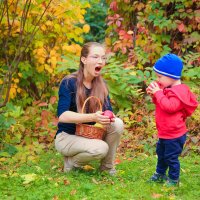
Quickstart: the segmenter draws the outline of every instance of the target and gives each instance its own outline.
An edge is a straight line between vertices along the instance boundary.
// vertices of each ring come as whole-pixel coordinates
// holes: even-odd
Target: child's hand
[[[150,87],[149,85],[146,89],[147,94],[151,96],[153,96],[153,93],[152,95]]]
[[[152,82],[148,87],[146,90],[148,94],[152,95],[158,91],[161,90],[161,89],[158,84],[157,82]]]

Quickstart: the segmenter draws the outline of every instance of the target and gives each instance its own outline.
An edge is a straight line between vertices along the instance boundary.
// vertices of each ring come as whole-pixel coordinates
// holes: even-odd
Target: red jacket
[[[153,101],[156,106],[155,116],[156,118],[156,125],[158,132],[158,137],[161,138],[166,139],[170,139],[177,138],[183,135],[188,131],[186,127],[186,123],[185,122],[187,117],[191,115],[194,112],[198,105],[198,103],[194,95],[190,90],[189,87],[183,84],[179,84],[181,85],[177,85],[170,88],[165,88],[164,90],[160,90],[155,93],[153,99]]]

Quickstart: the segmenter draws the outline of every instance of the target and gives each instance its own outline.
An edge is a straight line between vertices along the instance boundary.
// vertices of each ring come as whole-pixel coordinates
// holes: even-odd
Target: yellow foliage
[[[19,79],[14,79],[15,84],[16,83],[19,83]]]
[[[85,20],[83,19],[79,19],[79,22],[82,24],[86,23],[85,22]]]
[[[39,65],[40,64],[44,64],[45,62],[45,58],[43,57],[39,57],[38,60]]]
[[[50,56],[52,56],[56,55],[56,51],[55,50],[51,50],[50,52]]]
[[[53,77],[54,73],[54,69],[56,68],[57,62],[61,60],[61,55],[65,54],[69,52],[73,54],[80,55],[81,46],[75,43],[83,43],[83,33],[87,33],[91,30],[89,24],[85,24],[84,15],[86,12],[86,8],[90,8],[90,4],[81,1],[67,0],[68,1],[53,0],[43,17],[41,23],[35,37],[31,44],[29,48],[30,55],[34,57],[31,60],[31,67],[35,67],[35,70],[40,73],[50,73]],[[13,26],[11,32],[13,42],[19,36],[21,21],[23,10],[25,4],[25,0],[20,1],[14,0],[8,0],[9,4],[10,23],[8,23],[6,19],[3,15],[2,26],[6,28],[0,28],[0,38],[7,36],[8,32],[8,26],[14,25]],[[48,1],[45,1],[41,3],[35,0],[31,0],[31,8],[27,14],[28,18],[25,25],[25,37],[29,36],[34,27],[32,23],[35,19],[40,17],[43,12]],[[23,96],[25,91],[18,86],[23,75],[22,73],[17,73],[15,78],[12,80],[13,84],[11,89],[9,98],[14,98],[18,92]],[[9,48],[7,53],[10,55],[15,55],[16,50],[15,41]],[[38,86],[38,87],[42,87],[43,83],[42,80]],[[3,84],[3,80],[1,76],[0,82],[1,86]],[[14,13],[18,14],[14,17],[12,17]],[[80,22],[83,27],[79,27]],[[24,56],[25,60],[28,57]]]
[[[45,69],[46,70],[51,74],[53,71],[53,69],[47,64],[44,65]]]
[[[44,44],[43,41],[36,41],[35,44],[36,47],[43,47]]]
[[[86,11],[85,9],[81,9],[81,14],[84,15],[85,15]]]
[[[46,53],[44,49],[42,48],[38,48],[40,49],[37,49],[36,53],[40,56],[46,56]]]
[[[22,73],[18,73],[18,76],[21,77],[22,77]]]
[[[9,95],[9,98],[14,99],[16,95],[16,88],[12,87],[11,87]]]
[[[63,48],[63,50],[65,50],[69,52],[74,53],[76,52],[76,50],[74,46],[75,45],[68,45],[70,46],[64,45]]]
[[[51,26],[49,27],[53,26],[53,25],[52,21],[48,20],[47,22],[46,20],[46,26]]]
[[[137,65],[138,69],[143,70],[143,68],[144,68],[142,64],[138,63]]]
[[[135,71],[131,71],[130,74],[131,75],[136,75],[136,72]]]
[[[78,37],[78,42],[83,43],[83,38],[82,37]]]
[[[52,67],[55,68],[57,63],[57,58],[54,56],[50,58],[51,64]]]
[[[106,37],[105,40],[106,45],[110,46],[112,43],[110,38]]]
[[[40,28],[42,31],[46,31],[46,25],[42,24],[40,27]]]
[[[86,33],[88,33],[90,30],[90,26],[87,24],[86,23],[83,27],[83,31]]]
[[[20,27],[20,21],[15,19],[16,20],[12,20],[10,23],[11,25],[12,23],[14,27]]]
[[[36,70],[40,73],[44,71],[44,66],[42,65],[38,66],[36,66]]]
[[[77,36],[78,35],[82,33],[82,29],[78,27],[74,30],[74,32]]]
[[[21,91],[21,88],[17,88],[17,92],[20,93],[21,93],[22,89]]]

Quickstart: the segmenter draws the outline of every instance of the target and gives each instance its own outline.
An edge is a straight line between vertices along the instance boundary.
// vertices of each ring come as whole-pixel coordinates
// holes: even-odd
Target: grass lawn
[[[41,200],[45,199],[50,200],[62,200],[66,199],[75,200],[109,200],[122,199],[126,200],[141,199],[169,199],[192,200],[200,199],[200,163],[198,155],[192,155],[181,158],[181,182],[179,187],[173,188],[168,188],[161,184],[151,184],[146,182],[155,170],[156,160],[155,156],[148,157],[143,154],[132,159],[124,160],[117,165],[118,172],[116,176],[112,177],[107,174],[100,174],[97,169],[98,168],[98,163],[92,163],[92,166],[96,169],[87,171],[74,171],[67,174],[62,172],[62,156],[53,150],[49,150],[38,155],[39,160],[28,160],[25,162],[16,161],[13,157],[13,159],[0,161],[0,199],[3,200],[11,199],[16,200],[20,199],[29,200]]]

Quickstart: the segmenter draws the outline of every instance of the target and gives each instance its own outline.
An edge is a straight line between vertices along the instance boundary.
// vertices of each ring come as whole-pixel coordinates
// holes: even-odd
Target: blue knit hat
[[[154,71],[165,76],[169,77],[173,79],[177,79],[177,80],[181,78],[182,68],[183,70],[183,64],[181,60],[177,55],[173,54],[166,54],[166,55],[160,58],[155,64],[153,68]]]

